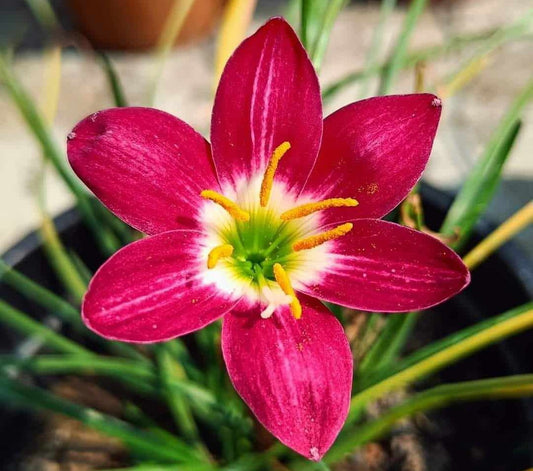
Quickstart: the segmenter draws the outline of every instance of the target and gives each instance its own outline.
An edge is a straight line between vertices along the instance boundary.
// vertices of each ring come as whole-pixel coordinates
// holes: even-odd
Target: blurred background
[[[77,122],[94,111],[114,106],[105,72],[93,49],[105,49],[120,78],[129,104],[141,106],[150,103],[183,119],[207,137],[215,82],[214,63],[217,32],[226,2],[222,0],[195,0],[180,33],[177,46],[170,51],[163,63],[154,50],[172,6],[173,0],[55,0],[51,2],[56,18],[51,17],[44,1],[0,0],[0,44],[14,48],[14,68],[16,75],[39,104],[47,74],[45,49],[51,37],[45,31],[55,20],[60,23],[65,45],[62,56],[60,90],[57,112],[52,125],[54,135],[63,147],[68,133]],[[437,93],[444,98],[443,116],[425,180],[438,187],[451,190],[459,186],[481,152],[513,99],[533,76],[533,21],[530,0],[442,0],[430,2],[422,15],[410,40],[408,51],[424,51],[436,46],[423,63],[424,89]],[[37,225],[40,219],[36,201],[37,180],[42,168],[41,151],[4,89],[0,85],[0,253]],[[382,47],[370,60],[368,53],[380,14],[380,1],[352,1],[336,20],[320,73],[321,84],[325,88],[349,74],[361,70],[371,62],[378,64],[387,59],[402,26],[408,2],[399,2],[391,12],[383,33]],[[521,131],[505,170],[505,178],[488,216],[496,223],[506,218],[533,197],[533,109],[530,105],[524,114]],[[358,99],[376,94],[378,79],[374,75],[341,88],[325,102],[326,113]],[[252,32],[271,15],[285,15],[297,27],[298,19],[293,3],[279,0],[258,0],[248,32]],[[54,216],[72,205],[71,196],[58,178],[50,174],[46,179],[47,208]],[[403,71],[393,89],[393,93],[411,93],[415,87],[415,75],[411,66]],[[521,243],[532,251],[532,231],[521,234]],[[451,43],[449,49],[437,47]]]

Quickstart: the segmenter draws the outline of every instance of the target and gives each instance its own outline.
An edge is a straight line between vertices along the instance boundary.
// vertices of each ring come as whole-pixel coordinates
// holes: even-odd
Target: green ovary
[[[283,221],[271,209],[259,207],[250,212],[250,220],[245,222],[234,220],[229,228],[219,232],[223,243],[232,245],[234,249],[233,254],[224,260],[235,272],[238,277],[249,280],[258,285],[262,285],[265,279],[274,281],[273,264],[278,263],[289,269],[299,258],[298,253],[293,251],[292,246],[294,242],[303,236],[304,232],[301,224],[295,221]]]

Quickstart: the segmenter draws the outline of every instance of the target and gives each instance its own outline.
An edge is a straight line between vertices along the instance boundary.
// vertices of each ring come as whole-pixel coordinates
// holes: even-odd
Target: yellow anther
[[[286,272],[280,263],[274,263],[273,268],[274,274],[276,281],[284,293],[292,297],[290,304],[290,308],[291,312],[295,319],[300,319],[302,314],[302,308],[293,288],[289,278]]]
[[[234,250],[233,246],[229,244],[224,244],[215,247],[209,252],[207,262],[207,266],[209,270],[215,267],[220,259],[231,256]]]
[[[275,173],[279,162],[284,155],[291,147],[290,143],[287,141],[285,141],[277,147],[274,151],[268,162],[263,178],[261,185],[260,192],[260,206],[265,207],[268,203],[273,183]]]
[[[288,220],[300,218],[321,210],[338,207],[354,207],[358,205],[358,201],[352,198],[331,198],[316,202],[312,202],[298,206],[282,213],[280,217],[283,220]]]
[[[249,213],[240,208],[236,203],[222,195],[214,191],[210,190],[205,190],[200,193],[201,197],[208,199],[216,203],[226,210],[231,216],[237,220],[247,222],[245,221],[249,221],[250,217]]]
[[[298,240],[294,243],[292,247],[294,251],[299,251],[313,248],[326,242],[340,237],[345,235],[354,228],[352,223],[345,223],[325,232],[305,238]]]

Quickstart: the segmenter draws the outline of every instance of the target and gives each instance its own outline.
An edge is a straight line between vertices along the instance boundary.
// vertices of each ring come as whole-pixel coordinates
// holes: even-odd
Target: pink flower
[[[283,19],[273,19],[242,43],[228,62],[216,94],[211,131],[212,145],[181,120],[159,110],[144,108],[125,108],[100,111],[80,122],[68,137],[68,156],[73,169],[109,209],[132,226],[150,236],[118,250],[95,274],[81,308],[85,324],[108,339],[143,343],[164,341],[192,332],[224,316],[222,327],[222,349],[228,372],[237,391],[266,428],[288,446],[310,459],[319,460],[331,445],[344,422],[349,406],[354,361],[341,325],[318,299],[361,310],[395,312],[427,308],[448,299],[466,286],[470,275],[456,254],[433,237],[380,219],[400,202],[418,180],[428,160],[441,111],[441,100],[430,94],[378,97],[350,104],[323,120],[317,75],[295,33]]]

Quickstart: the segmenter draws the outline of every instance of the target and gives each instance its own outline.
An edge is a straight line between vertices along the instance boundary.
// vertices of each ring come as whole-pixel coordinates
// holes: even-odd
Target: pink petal
[[[368,311],[398,312],[422,309],[430,307],[444,301],[461,291],[471,281],[468,270],[456,253],[432,236],[395,224],[378,220],[360,219],[353,221],[353,228],[348,234],[330,242],[332,249],[331,263],[322,273],[321,279],[315,284],[303,287],[300,291],[320,299],[356,309]]]
[[[132,226],[145,233],[152,234],[180,228],[196,228],[197,224],[194,218],[200,202],[199,192],[206,189],[219,189],[207,141],[189,126],[174,116],[158,110],[146,108],[116,108],[97,112],[81,121],[68,136],[68,158],[75,172],[105,205],[119,217]]]
[[[163,233],[134,242],[115,253],[97,272],[91,282],[82,307],[83,320],[89,328],[104,337],[114,340],[144,343],[163,341],[197,330],[219,318],[238,302],[238,298],[218,291],[211,285],[203,282],[202,272],[205,261],[199,258],[198,232],[180,230]]]
[[[359,201],[359,206],[352,208],[343,208],[324,211],[323,218],[324,225],[359,218],[380,218],[391,210],[404,199],[420,177],[428,161],[441,112],[441,101],[432,94],[415,94],[411,95],[376,97],[354,103],[335,112],[324,120],[324,132],[319,156],[304,190],[317,198],[352,197]]]
[[[222,350],[229,374],[235,388],[262,424],[284,444],[310,459],[319,460],[335,440],[347,416],[350,398],[353,360],[347,339],[339,322],[319,301],[302,295],[303,314],[301,319],[295,320],[287,308],[279,308],[270,319],[261,319],[258,308],[242,311],[233,311],[224,318],[222,333]]]
[[[222,185],[227,182],[235,185],[240,178],[264,172],[267,163],[275,148],[285,141],[289,141],[291,148],[280,162],[276,176],[297,193],[301,190],[317,156],[322,132],[321,98],[317,76],[309,59],[294,31],[282,18],[273,18],[253,35],[242,43],[229,60],[222,75],[215,99],[211,131],[211,137],[216,168]]]

